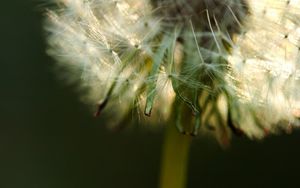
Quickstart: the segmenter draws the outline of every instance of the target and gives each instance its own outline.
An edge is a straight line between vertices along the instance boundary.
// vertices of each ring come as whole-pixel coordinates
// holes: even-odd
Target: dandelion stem
[[[187,171],[188,157],[191,140],[191,136],[179,133],[175,125],[171,124],[166,127],[165,139],[163,148],[161,168],[160,183],[160,188],[184,188],[186,184],[186,177]]]

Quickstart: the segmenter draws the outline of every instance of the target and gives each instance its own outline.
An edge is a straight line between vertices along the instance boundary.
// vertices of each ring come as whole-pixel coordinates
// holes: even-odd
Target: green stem
[[[160,182],[160,188],[184,188],[186,185],[186,178],[189,151],[191,140],[191,136],[184,135],[179,132],[176,127],[171,124],[166,129],[164,146],[163,147]]]

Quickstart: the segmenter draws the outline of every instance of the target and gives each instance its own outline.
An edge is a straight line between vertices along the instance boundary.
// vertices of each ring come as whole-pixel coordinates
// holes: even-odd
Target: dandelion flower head
[[[45,27],[48,33],[48,53],[55,58],[60,66],[67,67],[69,80],[80,77],[82,85],[90,90],[84,101],[98,105],[97,115],[106,114],[115,126],[130,121],[151,124],[166,122],[174,124],[181,133],[196,135],[201,132],[211,133],[222,143],[227,143],[232,132],[259,139],[270,133],[277,133],[283,130],[288,132],[294,127],[300,125],[300,90],[298,86],[300,82],[300,0],[295,0],[53,0],[54,8],[47,11],[47,20]]]

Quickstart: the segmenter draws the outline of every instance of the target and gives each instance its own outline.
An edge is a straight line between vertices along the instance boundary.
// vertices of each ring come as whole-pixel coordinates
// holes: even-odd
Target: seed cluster
[[[67,67],[70,71],[68,80],[81,77],[82,85],[90,91],[84,101],[98,102],[98,109],[96,115],[104,115],[115,128],[120,128],[133,122],[157,125],[165,122],[173,124],[184,134],[195,135],[199,133],[212,133],[221,144],[228,144],[231,132],[253,138],[262,138],[270,133],[276,133],[281,130],[290,131],[292,127],[299,126],[300,96],[298,87],[300,80],[299,62],[300,58],[300,4],[299,0],[189,0],[118,0],[114,1],[98,0],[55,0],[57,8],[48,11],[45,27],[48,32],[49,54],[57,59],[59,65]]]

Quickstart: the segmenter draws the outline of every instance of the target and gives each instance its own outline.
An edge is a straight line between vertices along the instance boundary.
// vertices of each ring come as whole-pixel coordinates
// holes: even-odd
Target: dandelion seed
[[[53,0],[57,8],[48,11],[45,27],[48,32],[49,54],[57,59],[59,65],[75,70],[70,75],[70,79],[82,76],[82,84],[89,88],[89,95],[84,100],[99,105],[96,116],[103,112],[113,114],[115,124],[119,123],[131,114],[133,109],[144,112],[150,118],[139,118],[143,121],[155,123],[160,120],[172,122],[180,132],[196,136],[200,132],[213,133],[222,144],[228,143],[231,132],[246,135],[251,138],[262,138],[270,133],[276,133],[283,129],[290,133],[291,127],[300,126],[300,91],[297,86],[300,82],[300,0],[294,0],[182,0],[119,0],[115,1],[99,0]]]

